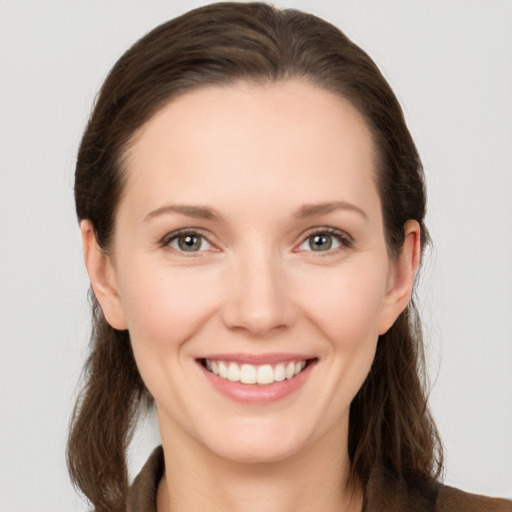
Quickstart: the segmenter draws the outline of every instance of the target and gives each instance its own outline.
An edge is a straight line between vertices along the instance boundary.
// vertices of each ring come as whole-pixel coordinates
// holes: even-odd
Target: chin
[[[233,462],[249,464],[280,462],[290,458],[302,451],[308,443],[308,437],[305,432],[294,432],[284,428],[273,428],[268,424],[266,428],[255,426],[248,428],[229,429],[232,435],[226,436],[225,432],[220,432],[216,439],[211,439],[206,443],[211,451],[215,453],[220,457]],[[251,435],[243,435],[247,432]]]
[[[284,447],[279,442],[272,445],[268,442],[264,446],[247,443],[242,446],[237,446],[225,447],[225,449],[218,450],[218,455],[226,459],[236,463],[244,464],[275,463],[283,461],[292,457],[296,454],[298,450],[291,447]]]

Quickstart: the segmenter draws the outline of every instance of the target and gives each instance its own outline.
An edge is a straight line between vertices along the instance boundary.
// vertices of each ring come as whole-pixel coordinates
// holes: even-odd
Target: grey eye
[[[180,251],[185,252],[198,252],[202,250],[209,250],[211,247],[210,243],[202,236],[194,233],[185,233],[176,236],[170,241],[168,245],[173,248]]]
[[[333,237],[328,234],[316,234],[308,237],[308,241],[310,248],[314,251],[323,251],[331,249],[333,244]]]
[[[306,238],[299,247],[300,250],[305,251],[324,252],[336,249],[340,247],[345,244],[344,240],[342,239],[341,235],[331,234],[328,232],[316,232]]]

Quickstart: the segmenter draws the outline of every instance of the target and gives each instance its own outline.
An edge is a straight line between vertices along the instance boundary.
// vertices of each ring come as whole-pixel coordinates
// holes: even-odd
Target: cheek
[[[193,269],[189,268],[183,270],[154,268],[148,265],[132,265],[129,274],[125,275],[123,281],[124,285],[121,291],[123,306],[127,318],[128,328],[133,340],[142,340],[146,343],[150,344],[154,343],[177,344],[191,336],[194,332],[215,309],[215,305],[218,299],[212,277]]]
[[[190,342],[217,310],[219,300],[213,276],[199,270],[185,269],[159,268],[155,265],[139,263],[125,266],[130,271],[123,274],[121,281],[123,286],[120,290],[135,360],[143,381],[157,403],[166,403],[171,396],[174,403],[184,405],[180,392],[180,381],[178,377],[183,369],[182,364],[191,364],[190,351],[195,345]]]
[[[323,335],[322,355],[330,362],[325,377],[331,383],[327,388],[332,390],[331,402],[340,404],[337,414],[349,405],[366,378],[374,360],[379,334],[379,321],[387,285],[387,272],[383,271],[382,265],[355,266],[322,279],[317,275],[316,288],[308,286],[311,290],[316,289],[314,296],[309,295],[308,306],[304,306],[304,311],[308,311],[309,319]]]
[[[387,285],[387,273],[382,264],[376,264],[372,265],[363,263],[349,266],[342,269],[330,269],[322,274],[317,273],[313,279],[303,281],[304,285],[300,293],[304,311],[307,311],[311,319],[325,334],[332,343],[348,350],[357,349],[365,340],[374,341],[378,338],[378,327]]]

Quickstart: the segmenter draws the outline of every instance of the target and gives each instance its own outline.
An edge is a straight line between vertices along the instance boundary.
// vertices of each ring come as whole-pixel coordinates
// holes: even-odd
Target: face
[[[347,439],[349,405],[370,370],[379,335],[388,329],[407,302],[412,284],[411,267],[391,260],[385,243],[380,201],[375,183],[374,152],[369,131],[359,113],[345,100],[305,82],[290,81],[269,85],[239,84],[228,87],[211,87],[192,92],[170,102],[136,134],[126,159],[127,181],[117,214],[112,250],[105,263],[103,284],[91,280],[106,317],[113,327],[129,330],[137,365],[146,385],[155,400],[162,435],[236,461],[279,460],[313,447],[325,439]]]

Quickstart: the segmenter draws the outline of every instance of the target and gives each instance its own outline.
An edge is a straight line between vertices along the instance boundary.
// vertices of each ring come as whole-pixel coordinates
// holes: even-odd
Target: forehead
[[[168,199],[202,203],[212,199],[211,195],[231,201],[238,196],[242,202],[266,193],[284,204],[289,196],[304,202],[347,199],[343,195],[352,194],[352,200],[378,202],[374,180],[374,151],[370,132],[362,116],[347,100],[312,84],[297,80],[290,80],[270,84],[238,83],[228,86],[211,86],[189,92],[171,101],[134,135],[125,159],[127,177],[126,194],[135,189],[140,199],[152,203]]]

